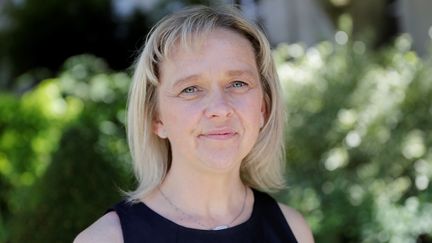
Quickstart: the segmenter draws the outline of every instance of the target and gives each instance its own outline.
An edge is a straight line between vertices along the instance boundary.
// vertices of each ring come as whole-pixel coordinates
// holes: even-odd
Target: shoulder
[[[116,212],[113,211],[106,214],[100,218],[95,222],[83,231],[74,239],[73,243],[123,243],[123,239],[121,227],[119,218]]]
[[[314,241],[312,233],[310,229],[310,228],[301,214],[295,210],[281,203],[278,203],[279,206],[282,212],[290,226],[295,236],[299,243],[313,243]]]

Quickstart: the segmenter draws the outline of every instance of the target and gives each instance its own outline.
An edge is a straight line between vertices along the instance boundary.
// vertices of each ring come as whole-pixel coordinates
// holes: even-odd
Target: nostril
[[[206,112],[205,112],[208,117],[229,117],[232,115],[233,111],[230,105],[225,103],[220,103],[216,104],[211,104],[211,105],[207,107]]]
[[[228,107],[224,108],[220,107],[216,108],[212,107],[214,108],[207,109],[206,112],[205,112],[208,117],[230,117],[232,114],[232,110]]]

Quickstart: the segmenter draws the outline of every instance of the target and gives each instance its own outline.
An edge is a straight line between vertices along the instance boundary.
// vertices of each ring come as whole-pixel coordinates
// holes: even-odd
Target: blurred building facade
[[[283,42],[293,43],[300,42],[308,46],[310,46],[322,40],[333,40],[336,31],[336,27],[329,18],[322,6],[323,1],[317,0],[243,0],[234,1],[225,0],[226,3],[236,3],[240,5],[247,16],[261,24],[264,28],[270,40],[273,45]],[[420,0],[379,0],[383,8],[381,13],[391,17],[391,21],[396,21],[391,25],[396,26],[395,34],[407,33],[412,37],[413,45],[413,49],[420,55],[425,55],[431,51],[432,27],[432,14],[430,14],[432,7],[432,1]],[[375,6],[369,3],[362,3],[365,5],[363,18],[368,18],[367,13]],[[347,0],[347,4],[355,2]],[[376,30],[379,32],[384,30]]]
[[[432,29],[432,1],[428,0],[399,0],[397,3],[397,15],[399,20],[401,32],[409,33],[413,39],[413,49],[421,55],[424,55],[431,51]]]
[[[260,24],[266,33],[272,45],[276,45],[283,42],[294,43],[300,42],[310,47],[320,41],[333,39],[334,33],[334,28],[331,22],[317,1],[313,0],[268,0],[264,1],[250,0],[245,0],[233,1],[225,0],[224,3],[234,3],[240,5],[243,12],[248,18]]]

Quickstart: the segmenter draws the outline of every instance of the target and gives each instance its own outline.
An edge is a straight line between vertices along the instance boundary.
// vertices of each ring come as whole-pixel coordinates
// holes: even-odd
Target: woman
[[[292,209],[275,201],[263,191],[274,191],[283,188],[283,116],[280,89],[268,42],[258,28],[244,19],[238,12],[230,8],[193,7],[176,13],[163,19],[152,31],[137,62],[130,93],[128,108],[128,136],[136,174],[139,184],[137,189],[128,195],[128,200],[121,202],[78,236],[74,242],[302,242],[313,242],[312,235],[302,216]]]

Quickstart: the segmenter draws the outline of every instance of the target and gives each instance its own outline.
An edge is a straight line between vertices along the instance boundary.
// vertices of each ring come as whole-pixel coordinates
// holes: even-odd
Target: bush
[[[0,127],[0,142],[2,149],[2,161],[0,182],[6,186],[7,190],[2,190],[0,201],[5,213],[1,215],[2,237],[3,241],[20,242],[70,242],[76,234],[102,214],[105,208],[121,198],[120,188],[127,189],[131,181],[125,162],[129,160],[124,131],[125,106],[130,79],[125,73],[110,73],[103,61],[90,56],[83,55],[69,59],[64,66],[64,71],[58,78],[44,81],[35,89],[28,92],[20,98],[5,94],[0,96],[5,102],[0,111],[2,119]]]
[[[299,45],[280,45],[275,53],[279,72],[285,89],[286,105],[288,111],[287,152],[289,190],[280,195],[282,199],[302,211],[312,225],[317,242],[416,242],[417,238],[431,243],[432,221],[432,194],[429,183],[432,177],[432,127],[431,123],[432,105],[432,81],[431,60],[420,60],[413,52],[409,51],[410,41],[408,37],[399,37],[394,46],[377,54],[365,53],[359,42],[338,46],[324,43],[306,50]]]

